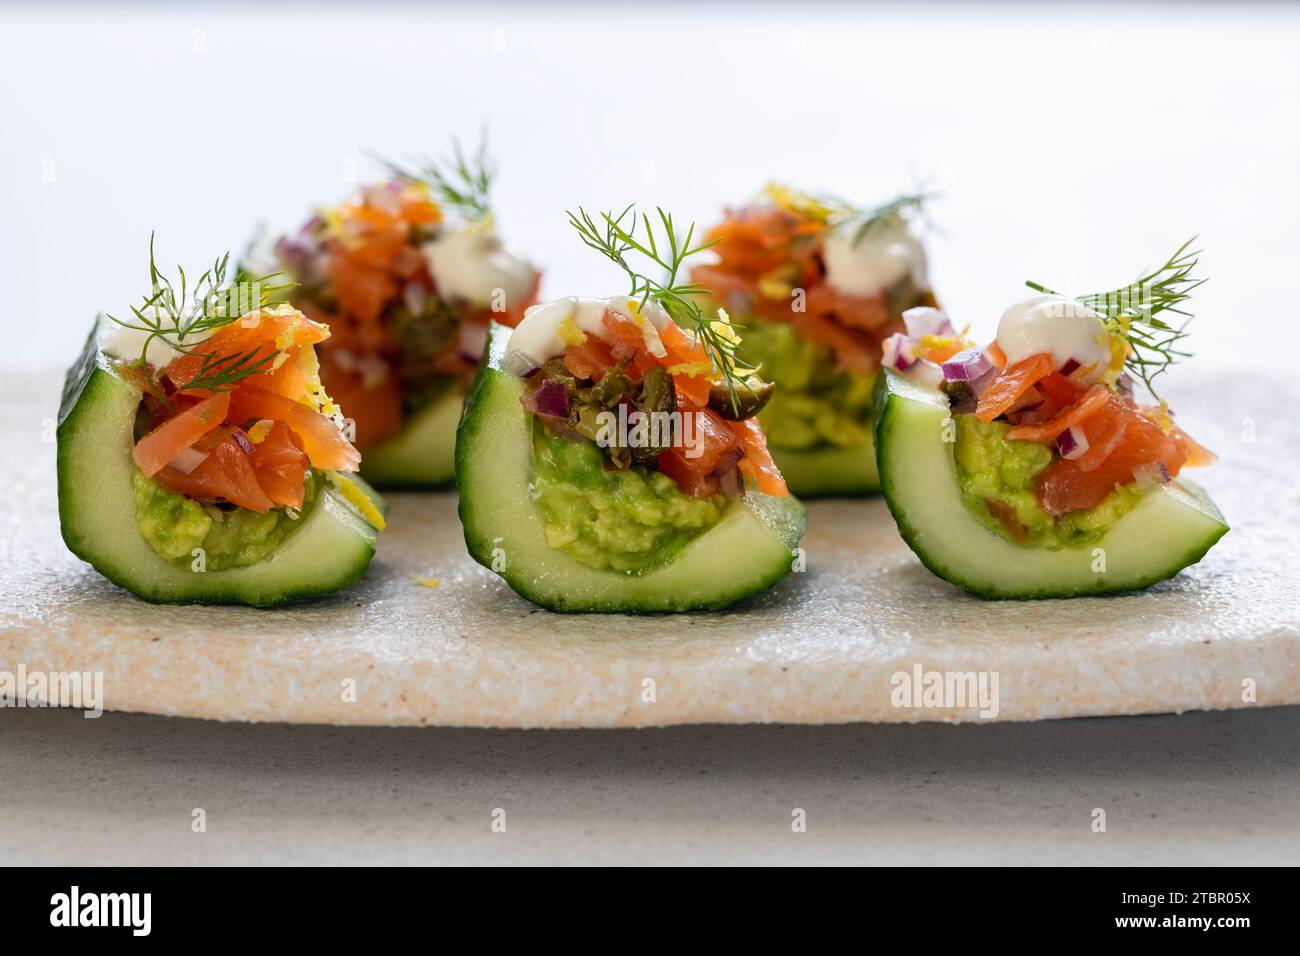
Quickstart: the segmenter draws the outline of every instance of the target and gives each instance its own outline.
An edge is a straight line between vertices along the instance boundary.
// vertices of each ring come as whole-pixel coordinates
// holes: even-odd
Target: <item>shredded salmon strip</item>
[[[976,412],[978,418],[987,422],[992,421],[1013,407],[1025,392],[1053,371],[1053,363],[1051,357],[1039,352],[1009,367],[998,376],[979,400]]]
[[[134,460],[146,477],[152,477],[164,468],[179,453],[222,424],[230,407],[230,393],[219,393],[197,403],[154,429],[137,443],[132,453]]]
[[[1051,442],[1069,428],[1082,422],[1095,411],[1105,405],[1110,395],[1110,391],[1106,386],[1098,384],[1093,386],[1079,401],[1064,410],[1050,421],[1037,425],[1022,425],[1014,427],[1007,432],[1006,437],[1012,440],[1027,440],[1043,442]]]

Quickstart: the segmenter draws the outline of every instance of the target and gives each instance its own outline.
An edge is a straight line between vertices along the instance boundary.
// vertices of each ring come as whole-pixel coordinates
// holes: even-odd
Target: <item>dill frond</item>
[[[875,207],[859,207],[839,197],[828,194],[816,195],[775,183],[770,183],[764,190],[764,194],[777,206],[803,218],[834,228],[848,226],[855,229],[853,244],[857,244],[873,229],[880,225],[904,223],[910,215],[923,215],[925,203],[935,198],[935,194],[924,192],[904,194]]]
[[[497,171],[488,152],[488,138],[485,130],[476,153],[467,155],[458,140],[453,140],[453,154],[449,160],[421,159],[413,169],[380,157],[376,157],[392,177],[426,187],[438,203],[458,210],[468,223],[490,222],[492,217],[490,198],[491,187]]]
[[[1178,347],[1188,334],[1187,327],[1193,315],[1181,307],[1190,299],[1192,292],[1208,279],[1191,275],[1199,262],[1200,250],[1188,250],[1198,237],[1192,236],[1164,264],[1130,284],[1118,289],[1072,297],[1101,315],[1111,330],[1125,338],[1130,346],[1124,368],[1142,381],[1153,397],[1160,399],[1153,382],[1172,365],[1192,354]],[[1061,294],[1033,281],[1027,281],[1026,286],[1039,292],[1057,295]],[[1174,325],[1159,317],[1163,313],[1182,316],[1183,320]]]
[[[637,214],[633,205],[628,205],[616,216],[610,211],[600,212],[596,218],[580,206],[576,212],[566,211],[570,222],[584,244],[611,260],[626,273],[630,281],[629,297],[658,303],[678,325],[694,333],[696,340],[705,350],[712,366],[726,388],[734,409],[740,408],[735,389],[745,386],[742,379],[743,368],[734,354],[738,340],[728,320],[707,318],[696,301],[710,292],[700,285],[679,279],[685,259],[711,248],[718,240],[692,246],[695,224],[691,224],[680,239],[671,214],[657,207],[658,223],[663,235],[656,236],[656,227],[647,213]],[[654,279],[628,261],[633,252],[664,271],[663,279]],[[643,237],[637,237],[637,229],[643,227]]]
[[[178,278],[176,284],[158,268],[155,253],[155,235],[151,232],[149,248],[149,270],[150,294],[143,296],[140,305],[130,307],[134,322],[107,315],[110,320],[125,328],[147,333],[139,357],[131,364],[146,369],[148,349],[156,338],[181,353],[194,356],[196,347],[218,329],[264,307],[271,295],[292,287],[292,283],[273,283],[284,274],[276,273],[256,277],[240,275],[239,281],[228,283],[229,251],[219,258],[191,286],[183,268],[177,267]],[[259,347],[249,352],[225,355],[200,353],[201,367],[185,387],[219,391],[231,389],[242,379],[266,370],[275,357],[275,353],[259,356]]]

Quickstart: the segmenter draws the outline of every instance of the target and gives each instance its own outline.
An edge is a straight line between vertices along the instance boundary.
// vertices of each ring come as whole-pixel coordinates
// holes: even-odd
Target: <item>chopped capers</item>
[[[612,370],[604,375],[599,382],[589,390],[589,400],[605,409],[615,406],[625,398],[631,390],[631,381],[624,375]]]
[[[938,388],[948,396],[951,405],[957,405],[968,401],[974,397],[969,383],[962,381],[943,381]]]
[[[443,304],[436,297],[430,296],[426,307],[419,313],[411,311],[404,302],[399,302],[389,310],[386,317],[388,332],[400,347],[404,356],[414,362],[428,360],[438,355],[454,340],[458,330],[460,318],[455,310]]]
[[[708,406],[727,420],[742,420],[750,418],[757,414],[769,401],[774,391],[774,384],[762,381],[757,375],[752,375],[734,385],[734,405],[731,392],[724,383],[714,383],[710,390]]]
[[[675,387],[671,376],[663,367],[655,366],[647,371],[641,379],[634,402],[635,407],[642,412],[670,412],[676,410],[676,402]]]
[[[576,415],[571,417],[573,431],[586,438],[595,442],[601,435],[603,429],[598,417],[603,410],[593,405],[582,405],[576,408]]]
[[[561,382],[572,389],[576,382],[575,377],[562,360],[557,358],[549,360],[542,365],[541,369],[545,377]]]

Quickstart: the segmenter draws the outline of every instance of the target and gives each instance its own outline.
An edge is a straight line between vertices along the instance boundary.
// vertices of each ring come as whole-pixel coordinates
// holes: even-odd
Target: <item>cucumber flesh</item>
[[[102,318],[77,365],[69,371],[57,431],[57,463],[59,510],[63,537],[70,550],[114,583],[144,599],[160,603],[243,604],[267,608],[294,599],[330,594],[354,583],[367,568],[374,554],[377,532],[329,482],[274,553],[254,565],[217,571],[194,572],[189,566],[160,558],[138,530],[132,479],[133,428],[141,397],[140,391],[120,377],[96,343]],[[374,495],[363,483],[362,490]]]
[[[970,511],[963,500],[955,467],[953,443],[945,440],[945,423],[950,414],[947,399],[936,390],[922,388],[887,370],[877,386],[876,438],[882,490],[904,540],[931,572],[981,597],[1023,599],[1106,594],[1137,590],[1170,578],[1201,559],[1228,529],[1220,512],[1201,489],[1181,479],[1152,492],[1108,528],[1099,542],[1081,547],[1055,550],[1021,547],[985,527]]]
[[[809,450],[769,447],[774,459],[792,493],[802,498],[863,495],[878,492],[880,488],[873,435],[868,434],[865,441],[855,446]]]
[[[464,397],[463,387],[453,387],[416,413],[404,424],[401,432],[387,441],[364,451],[361,469],[362,476],[377,487],[387,489],[426,489],[446,486],[452,482],[455,474],[454,461],[455,432],[461,413]]]
[[[551,610],[571,612],[642,612],[717,609],[766,590],[791,571],[805,519],[804,509],[794,497],[773,497],[752,492],[732,502],[716,524],[684,547],[669,563],[638,574],[592,569],[546,544],[543,520],[528,491],[532,473],[531,419],[519,405],[524,382],[501,368],[510,329],[495,323],[490,328],[487,354],[473,385],[457,435],[456,462],[460,489],[459,511],[471,557],[497,573],[521,596]]]

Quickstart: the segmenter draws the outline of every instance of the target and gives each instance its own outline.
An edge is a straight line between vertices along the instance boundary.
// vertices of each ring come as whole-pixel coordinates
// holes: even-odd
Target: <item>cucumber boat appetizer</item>
[[[951,355],[954,332],[945,315],[931,308],[906,314],[907,329],[885,342],[885,369],[877,388],[876,440],[883,491],[905,541],[933,573],[986,599],[1064,597],[1136,590],[1167,579],[1200,560],[1229,528],[1205,492],[1181,477],[1182,469],[1211,464],[1216,457],[1186,435],[1152,385],[1177,357],[1186,328],[1172,325],[1160,314],[1189,315],[1181,307],[1201,280],[1192,277],[1197,254],[1184,245],[1165,265],[1128,288],[1071,299],[1029,282],[1038,294],[1012,305],[1002,316],[995,341],[983,350],[964,340],[962,351]],[[1153,401],[1139,401],[1134,379],[1140,380]]]
[[[155,267],[150,241],[150,294],[127,321],[100,315],[77,364],[68,373],[57,428],[57,473],[61,533],[70,550],[118,585],[147,600],[165,603],[230,603],[269,607],[291,599],[332,593],[355,582],[369,565],[384,521],[381,500],[354,475],[361,457],[342,431],[342,415],[320,383],[315,348],[330,332],[287,305],[266,308],[263,283],[225,286],[228,257],[223,257],[188,290],[182,272],[179,292]]]
[[[729,213],[705,238],[713,240],[717,263],[694,267],[692,278],[713,291],[745,333],[740,357],[777,386],[777,393],[759,415],[774,457],[794,494],[801,496],[865,494],[879,490],[873,439],[872,397],[884,338],[899,329],[901,313],[914,306],[934,306],[924,248],[908,227],[908,217],[921,209],[925,196],[905,195],[874,209],[857,209],[839,200],[815,197],[773,184],[759,200]]]
[[[466,392],[483,350],[489,320],[515,326],[535,298],[541,275],[496,236],[488,192],[494,174],[484,148],[467,158],[457,146],[452,163],[429,163],[414,171],[389,164],[390,179],[367,187],[341,206],[316,213],[296,235],[279,238],[271,249],[272,266],[297,281],[288,300],[311,318],[328,326],[333,333],[320,349],[322,382],[355,422],[355,443],[364,455],[362,474],[377,487],[431,488],[447,484],[454,478],[454,432]]]
[[[469,553],[527,599],[554,611],[652,612],[720,608],[772,587],[796,566],[805,515],[769,454],[756,414],[773,390],[734,358],[739,339],[724,311],[708,319],[697,304],[702,289],[679,281],[683,260],[701,250],[676,237],[670,215],[658,212],[664,235],[657,237],[647,216],[638,221],[630,207],[620,215],[569,214],[583,241],[618,264],[632,280],[629,294],[608,299],[565,298],[530,308],[516,330],[495,323],[457,434],[456,463],[461,492],[459,507]],[[627,261],[633,253],[644,256],[668,278],[649,279]]]

